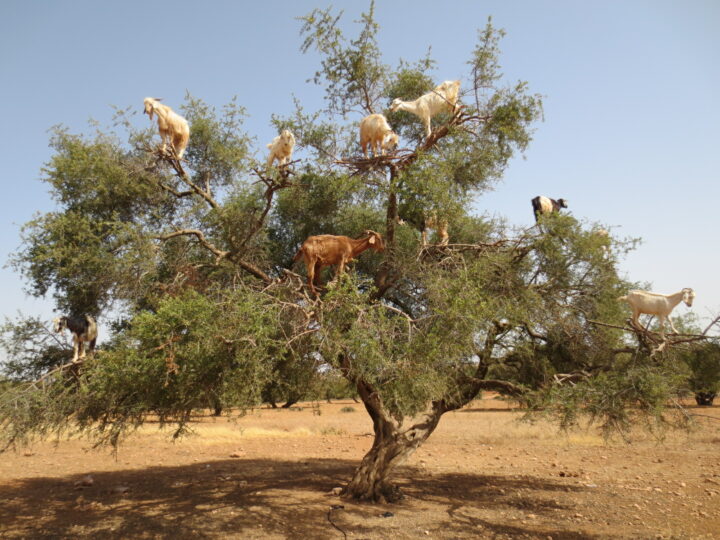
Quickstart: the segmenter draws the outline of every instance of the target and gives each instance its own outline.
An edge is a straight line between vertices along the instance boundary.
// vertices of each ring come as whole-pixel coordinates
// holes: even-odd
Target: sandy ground
[[[662,443],[638,432],[631,444],[604,441],[593,431],[562,435],[552,425],[518,423],[521,413],[510,409],[505,402],[487,399],[455,413],[447,413],[430,439],[395,476],[408,497],[399,503],[386,506],[343,501],[330,492],[345,483],[372,442],[371,423],[361,404],[350,401],[310,404],[290,410],[259,409],[240,419],[201,417],[194,425],[195,435],[173,443],[168,433],[149,423],[124,443],[116,457],[106,450],[91,450],[88,440],[41,443],[0,458],[0,538],[296,538],[310,539],[525,538],[560,539],[605,538],[720,538],[720,407],[696,409],[698,425],[695,432],[669,435]]]

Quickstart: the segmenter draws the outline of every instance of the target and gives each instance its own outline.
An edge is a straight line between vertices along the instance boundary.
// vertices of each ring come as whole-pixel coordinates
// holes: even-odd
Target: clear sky
[[[502,62],[508,81],[527,80],[531,90],[545,96],[545,118],[524,158],[515,159],[497,189],[476,199],[477,211],[499,215],[518,225],[529,226],[533,221],[529,199],[540,194],[569,200],[569,211],[578,219],[603,222],[618,237],[641,237],[644,243],[621,263],[621,271],[631,280],[651,283],[656,292],[671,293],[689,285],[697,291],[695,311],[702,319],[720,311],[718,232],[720,228],[720,3],[716,0],[585,0],[473,0],[377,0],[376,15],[381,27],[379,39],[386,63],[396,66],[398,59],[416,60],[430,48],[437,63],[436,81],[468,77],[466,62],[488,17],[508,34],[502,42]],[[299,16],[330,4],[317,1],[190,1],[4,0],[0,4],[0,181],[2,185],[0,257],[4,262],[20,244],[20,226],[37,213],[54,209],[40,170],[49,161],[48,128],[61,123],[74,132],[90,132],[89,118],[109,125],[114,106],[141,108],[144,96],[162,96],[168,105],[179,106],[187,92],[220,108],[234,97],[248,110],[247,131],[257,137],[258,156],[275,134],[270,122],[271,114],[289,115],[296,95],[308,110],[320,109],[324,90],[307,81],[318,67],[318,56],[300,54]],[[0,272],[1,315],[14,317],[17,312],[52,317],[52,301],[36,301],[23,294],[23,281],[8,267]],[[356,31],[355,19],[370,4],[355,0],[331,3],[346,12],[342,23],[351,37]],[[134,119],[139,127],[148,126],[148,118],[139,114]]]

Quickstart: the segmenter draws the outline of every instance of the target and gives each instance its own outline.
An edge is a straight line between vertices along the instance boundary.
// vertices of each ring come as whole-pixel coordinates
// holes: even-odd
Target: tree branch
[[[220,262],[221,259],[225,258],[229,255],[228,251],[221,250],[207,240],[202,231],[195,229],[180,229],[171,233],[154,236],[154,238],[165,241],[178,236],[195,236],[203,247],[215,254],[216,258],[216,264]]]
[[[482,390],[495,391],[507,395],[515,397],[521,396],[527,393],[528,389],[510,382],[501,380],[482,379],[470,378],[469,381],[478,388],[478,391]]]
[[[206,177],[206,191],[193,182],[185,170],[172,145],[168,145],[164,152],[161,147],[152,148],[146,147],[146,150],[154,154],[160,160],[167,161],[175,171],[177,177],[191,188],[191,192],[196,194],[206,201],[208,205],[215,209],[219,209],[220,205],[215,201],[211,195],[209,187],[209,181]],[[187,197],[190,192],[180,192],[161,183],[160,186],[164,189],[178,197]]]

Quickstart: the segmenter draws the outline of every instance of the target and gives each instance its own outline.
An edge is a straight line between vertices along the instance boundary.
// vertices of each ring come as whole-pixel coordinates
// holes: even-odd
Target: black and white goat
[[[86,351],[93,355],[97,338],[97,325],[95,319],[88,315],[80,317],[73,317],[63,316],[53,319],[54,331],[59,333],[66,329],[70,330],[73,336],[74,353],[73,362],[77,362],[80,359],[84,359],[86,355]]]
[[[567,208],[567,201],[563,198],[556,200],[543,196],[537,196],[531,200],[536,223],[539,221],[541,215],[547,215],[555,212],[559,212],[560,208]]]

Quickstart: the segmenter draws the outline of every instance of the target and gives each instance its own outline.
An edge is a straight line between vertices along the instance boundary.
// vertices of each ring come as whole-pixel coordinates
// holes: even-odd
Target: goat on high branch
[[[336,278],[344,271],[345,265],[361,253],[370,248],[378,252],[385,251],[382,236],[378,233],[367,229],[360,238],[354,239],[346,236],[324,235],[311,236],[306,239],[293,259],[293,264],[303,258],[306,269],[308,280],[308,284],[312,292],[317,295],[315,285],[319,286],[320,274],[323,267],[337,265]]]
[[[558,213],[561,208],[567,208],[567,201],[562,198],[556,200],[543,196],[536,196],[531,202],[536,223],[538,227],[541,216],[549,215],[553,213]]]
[[[369,146],[375,158],[379,155],[384,155],[385,151],[397,146],[399,139],[397,134],[393,132],[384,115],[380,114],[371,114],[362,119],[360,123],[360,145],[366,159],[368,155],[367,147]]]
[[[403,225],[407,223],[411,225],[421,233],[422,246],[426,248],[429,244],[428,239],[428,230],[435,230],[439,238],[439,242],[435,245],[444,246],[449,244],[448,223],[447,219],[442,218],[438,218],[437,213],[434,211],[426,215],[422,215],[414,219],[409,217],[404,219],[399,217],[397,221],[399,225]]]
[[[278,162],[278,166],[282,168],[282,167],[290,162],[292,154],[296,141],[294,135],[289,130],[285,129],[268,144],[267,147],[270,151],[269,153],[266,167],[269,169],[273,164],[274,160]]]
[[[159,131],[162,141],[162,152],[165,153],[168,142],[173,148],[178,160],[182,159],[184,153],[189,141],[190,133],[190,129],[187,120],[175,112],[168,106],[161,103],[159,98],[152,98],[148,97],[144,99],[144,113],[148,115],[151,121],[153,120],[153,115],[157,115],[157,122]]]
[[[409,112],[419,117],[424,125],[426,138],[432,134],[431,119],[440,113],[446,111],[455,112],[458,106],[457,103],[459,93],[460,81],[445,81],[429,92],[412,101],[404,101],[397,98],[391,104],[390,109],[394,112],[400,110]]]
[[[627,302],[632,311],[631,324],[638,329],[644,328],[639,323],[639,315],[644,314],[653,315],[659,317],[660,333],[664,340],[665,334],[665,320],[667,319],[674,333],[678,333],[674,325],[670,316],[671,311],[682,301],[690,308],[696,295],[692,288],[685,288],[676,293],[668,295],[660,294],[642,290],[630,290],[627,295],[619,297],[617,301],[622,301]]]
[[[54,332],[60,333],[67,328],[72,333],[74,349],[73,363],[86,358],[86,352],[93,354],[95,347],[98,333],[95,319],[88,315],[81,317],[63,316],[53,319]]]

